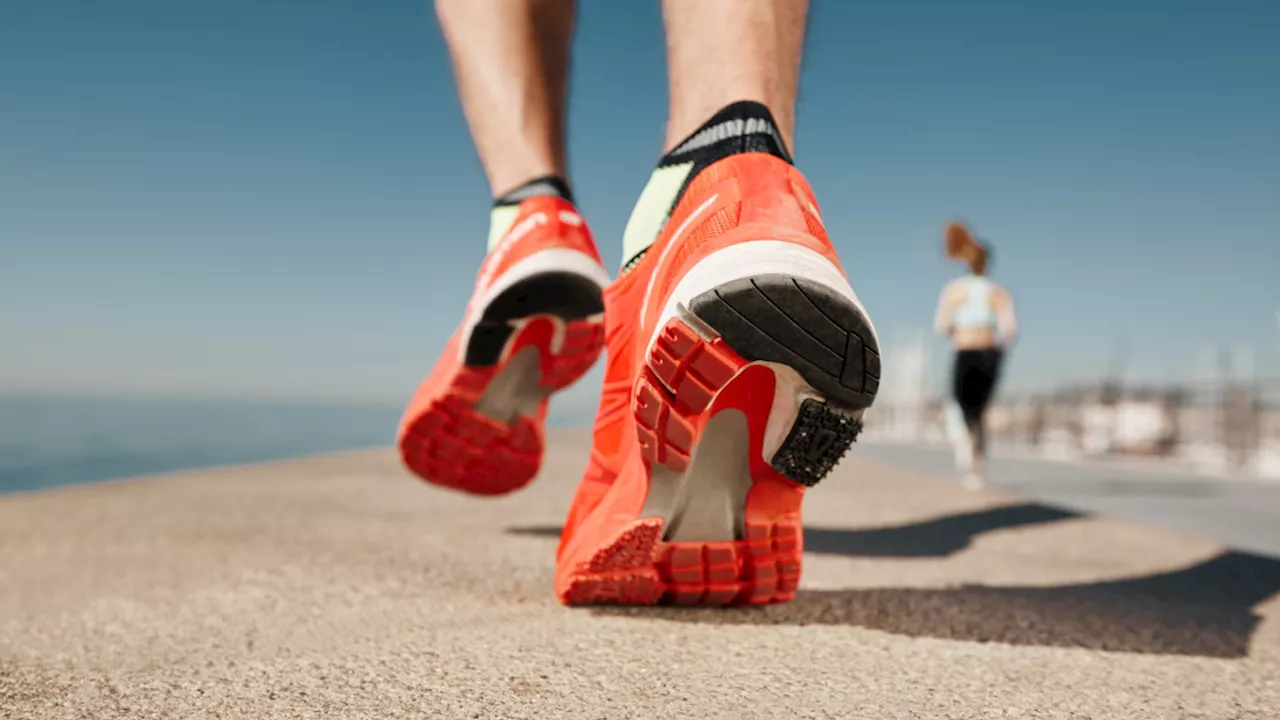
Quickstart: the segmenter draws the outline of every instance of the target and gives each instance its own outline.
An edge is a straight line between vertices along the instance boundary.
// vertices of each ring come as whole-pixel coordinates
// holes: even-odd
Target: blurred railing
[[[1116,384],[1087,388],[1066,388],[1053,392],[998,398],[987,414],[988,434],[994,443],[1044,455],[1060,457],[1147,457],[1187,464],[1204,471],[1280,478],[1280,379],[1191,384],[1172,387],[1126,387]],[[867,439],[930,443],[946,441],[944,414],[947,400],[935,397],[908,402],[877,402],[865,419]]]

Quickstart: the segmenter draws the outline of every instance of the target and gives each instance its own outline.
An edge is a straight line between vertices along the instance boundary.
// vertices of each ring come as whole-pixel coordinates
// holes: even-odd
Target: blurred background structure
[[[1140,459],[1211,475],[1249,476],[1280,481],[1280,374],[1264,375],[1258,372],[1255,349],[1248,345],[1200,348],[1186,381],[1161,383],[1128,379],[1143,372],[1126,366],[1124,343],[1118,343],[1113,366],[1101,376],[1033,391],[999,392],[988,414],[988,431],[998,451],[1064,460],[1089,458]],[[950,357],[926,341],[922,333],[912,340],[886,349],[885,394],[868,415],[863,440],[912,444],[945,444],[944,412],[950,391],[938,366]],[[1018,362],[1016,347],[1009,357],[1011,366]]]

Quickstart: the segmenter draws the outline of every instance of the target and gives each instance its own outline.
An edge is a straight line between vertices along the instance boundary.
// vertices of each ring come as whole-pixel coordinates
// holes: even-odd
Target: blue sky
[[[6,0],[0,4],[0,390],[69,394],[208,395],[399,401],[411,391],[460,316],[484,248],[489,197],[455,98],[443,44],[428,1],[238,0],[204,3],[151,0]],[[1260,374],[1280,375],[1280,282],[1280,56],[1280,4],[1273,0],[1035,3],[995,0],[878,3],[817,0],[804,73],[796,155],[818,193],[830,231],[889,351],[928,325],[939,286],[957,272],[939,259],[939,229],[950,216],[966,217],[996,248],[995,273],[1018,297],[1025,335],[1009,369],[1008,386],[1015,391],[1088,377],[1106,367],[1118,338],[1128,338],[1131,375],[1156,379],[1189,378],[1209,346],[1252,346]],[[570,123],[572,179],[609,264],[616,267],[625,218],[660,152],[665,110],[665,72],[657,2],[582,2]]]

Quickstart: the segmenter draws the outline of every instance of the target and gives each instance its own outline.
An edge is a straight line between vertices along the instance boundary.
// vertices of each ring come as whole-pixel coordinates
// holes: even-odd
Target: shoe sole
[[[880,357],[874,330],[858,302],[815,279],[780,272],[728,280],[680,304],[655,337],[635,389],[634,409],[641,451],[650,471],[649,493],[640,518],[624,526],[575,569],[560,595],[566,604],[625,604],[736,605],[785,602],[793,598],[800,576],[803,539],[800,510],[804,489],[818,483],[837,464],[861,431],[861,417],[874,400],[879,385]]]
[[[488,303],[471,330],[464,356],[466,361],[443,385],[443,390],[404,428],[399,445],[404,463],[425,481],[478,495],[503,495],[524,487],[536,476],[543,452],[543,432],[539,412],[549,395],[574,383],[592,367],[602,351],[604,339],[603,308],[599,285],[572,273],[538,273],[520,281]]]

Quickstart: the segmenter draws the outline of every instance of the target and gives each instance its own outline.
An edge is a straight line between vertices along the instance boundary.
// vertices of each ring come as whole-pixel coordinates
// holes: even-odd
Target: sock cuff
[[[776,156],[789,163],[793,161],[770,110],[766,105],[755,101],[738,101],[723,108],[663,157],[658,166],[697,160],[715,145],[714,153],[721,157],[743,152],[765,152]]]
[[[560,197],[572,203],[573,199],[572,193],[566,180],[558,175],[548,175],[530,180],[502,194],[494,200],[494,206],[517,205],[529,198],[543,196],[555,196]]]

